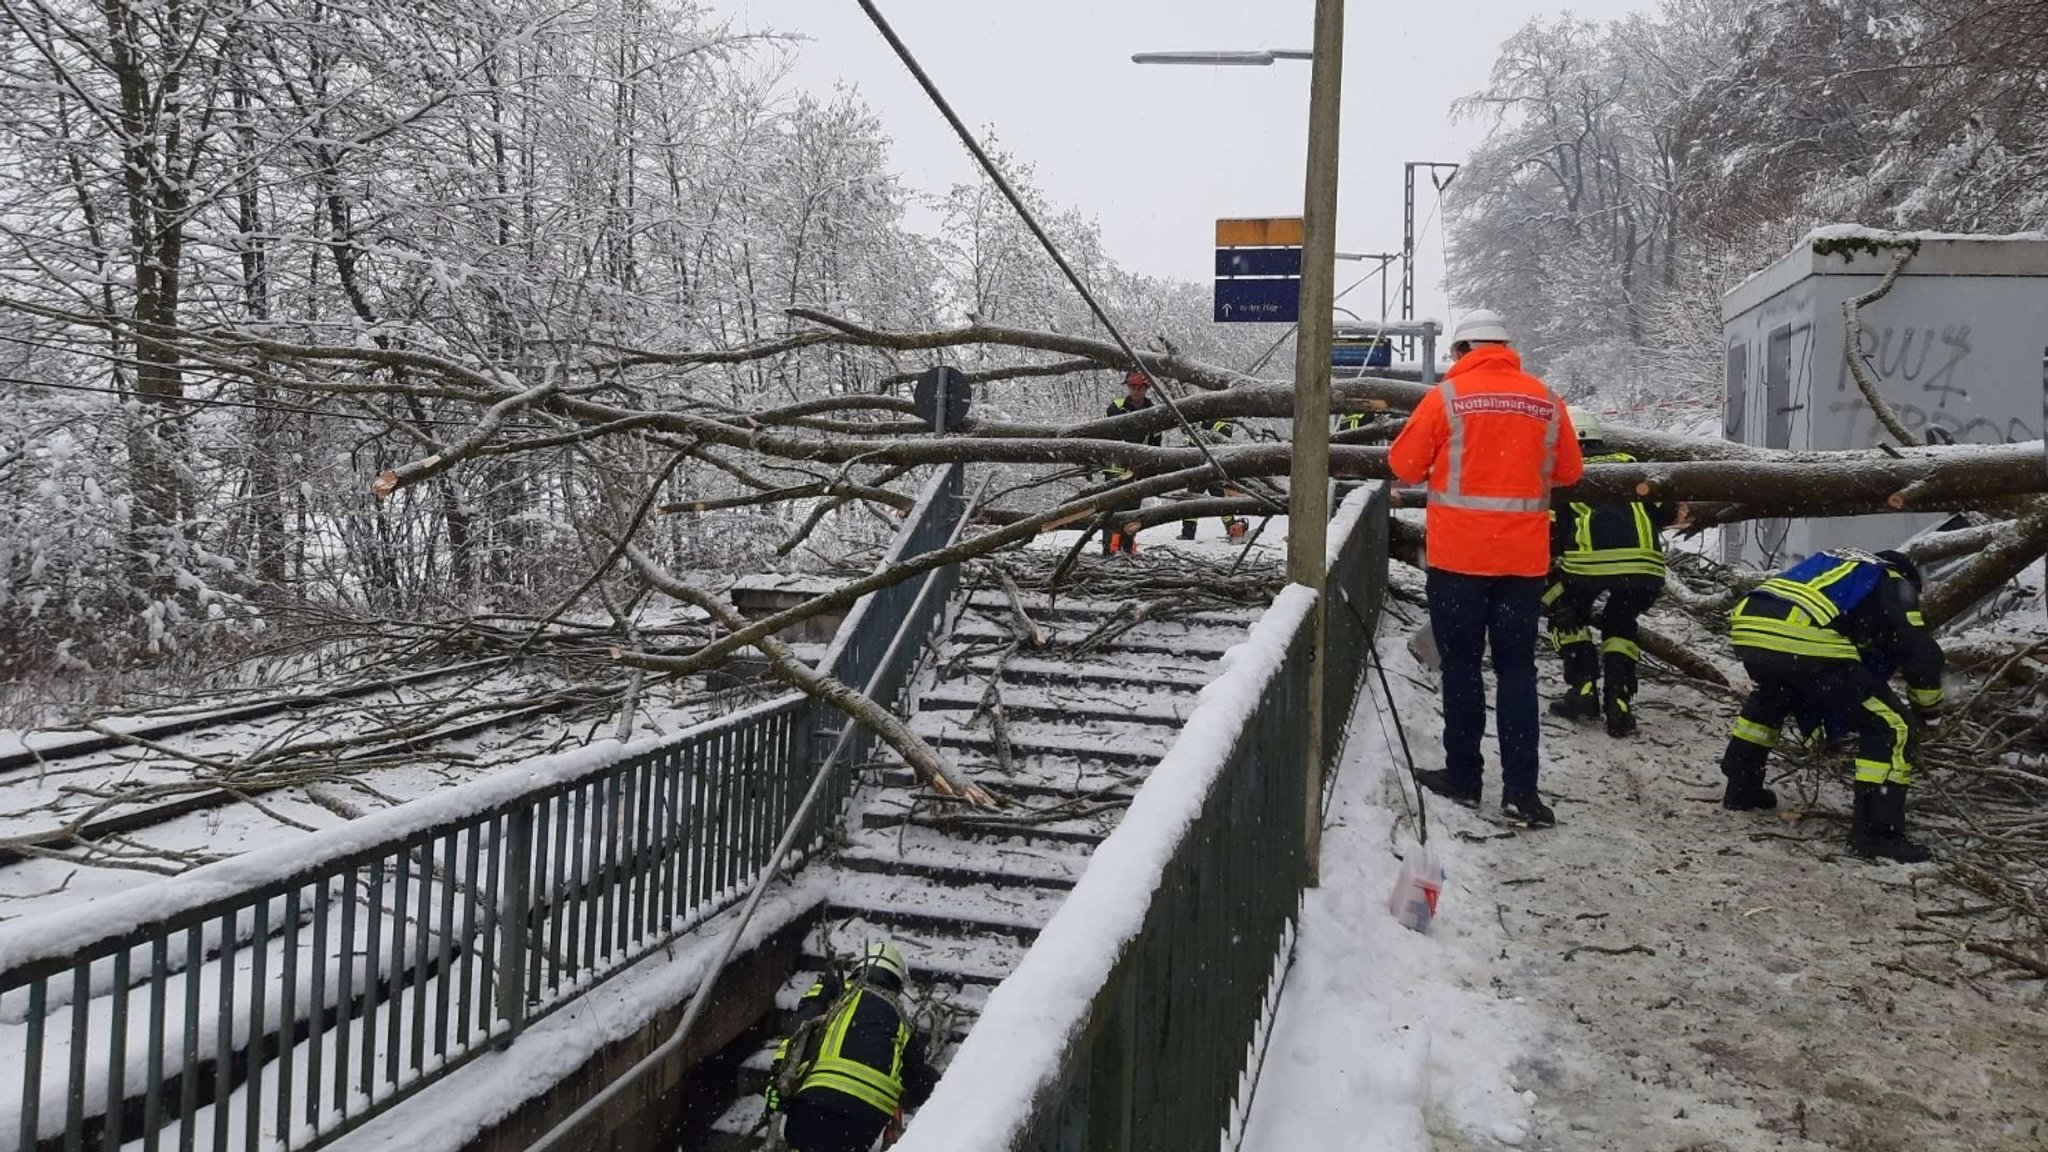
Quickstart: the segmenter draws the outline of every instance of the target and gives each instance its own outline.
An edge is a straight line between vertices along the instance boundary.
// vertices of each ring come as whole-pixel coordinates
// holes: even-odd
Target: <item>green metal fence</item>
[[[0,926],[0,1147],[110,1150],[138,1141],[144,1152],[316,1148],[471,1060],[732,904],[762,866],[810,781],[817,743],[843,721],[806,697],[791,694],[684,732],[656,747],[556,757],[512,780],[485,780],[377,817],[227,862],[69,914]],[[847,682],[868,683],[899,631],[918,639],[939,625],[957,570],[930,572],[933,594],[919,601],[917,579],[857,603],[829,652],[827,669]],[[929,482],[890,555],[913,555],[943,545],[964,510],[961,468],[949,465]],[[886,698],[904,691],[922,643],[904,643],[878,684]],[[814,846],[841,806],[822,805],[804,844]]]
[[[1164,847],[1145,843],[1181,814],[1176,797],[1149,807],[1146,791],[1184,786],[1190,775],[1167,772],[1182,748],[1176,744],[1062,910],[1006,985],[998,989],[932,1102],[914,1122],[898,1152],[1189,1150],[1219,1147],[1240,1121],[1251,1060],[1271,1019],[1296,924],[1304,875],[1305,760],[1311,735],[1300,723],[1311,675],[1310,601],[1306,594],[1277,602],[1267,619],[1290,628],[1283,655],[1252,685],[1233,666],[1190,718],[1182,742],[1210,740],[1216,733],[1200,723],[1204,709],[1243,710],[1226,756],[1177,840]],[[1320,735],[1323,764],[1335,766],[1356,696],[1386,579],[1387,499],[1384,485],[1373,485],[1348,499],[1332,530],[1342,534],[1326,593],[1326,703],[1331,721]],[[1148,892],[1133,893],[1135,867],[1157,858],[1156,848],[1166,860]],[[1137,903],[1144,909],[1135,928],[1103,915]],[[1074,986],[1097,988],[1085,1003],[1072,1000]],[[1241,693],[1253,690],[1257,703],[1246,709]]]

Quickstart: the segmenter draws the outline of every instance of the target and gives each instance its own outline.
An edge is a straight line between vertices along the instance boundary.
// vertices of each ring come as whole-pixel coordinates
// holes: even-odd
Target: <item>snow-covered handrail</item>
[[[1128,1134],[1143,1125],[1142,1145],[1194,1149],[1223,1137],[1236,1118],[1245,1069],[1271,1018],[1273,979],[1284,965],[1305,873],[1301,703],[1311,674],[1307,629],[1317,594],[1292,584],[1281,592],[1204,692],[1178,737],[1013,974],[996,989],[936,1091],[912,1121],[896,1152],[979,1152],[1134,1145]],[[1384,581],[1386,493],[1374,484],[1351,493],[1332,526],[1328,662],[1333,675],[1361,676],[1365,664],[1344,654],[1360,651]],[[1323,736],[1324,763],[1333,763],[1342,731],[1333,723]]]

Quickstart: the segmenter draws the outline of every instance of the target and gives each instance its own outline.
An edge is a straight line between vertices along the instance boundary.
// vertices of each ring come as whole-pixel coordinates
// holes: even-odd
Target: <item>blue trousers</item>
[[[1490,644],[1497,683],[1495,709],[1504,794],[1513,795],[1536,791],[1538,779],[1538,702],[1534,649],[1545,581],[1543,577],[1477,576],[1430,568],[1426,577],[1431,628],[1440,655],[1444,716],[1443,743],[1449,780],[1454,789],[1478,791],[1484,763],[1481,746],[1486,724],[1483,659]]]

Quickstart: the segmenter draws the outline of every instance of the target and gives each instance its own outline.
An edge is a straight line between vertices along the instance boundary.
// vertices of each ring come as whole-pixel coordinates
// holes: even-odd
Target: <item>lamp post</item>
[[[1318,591],[1309,623],[1311,671],[1303,720],[1310,738],[1306,743],[1304,828],[1307,884],[1319,884],[1324,694],[1325,579],[1329,499],[1330,346],[1332,336],[1335,268],[1334,230],[1337,202],[1344,0],[1317,0],[1312,49],[1307,52],[1281,51],[1137,54],[1133,62],[1268,65],[1279,59],[1308,59],[1312,65],[1304,203],[1303,256],[1296,355],[1289,502],[1288,579]]]

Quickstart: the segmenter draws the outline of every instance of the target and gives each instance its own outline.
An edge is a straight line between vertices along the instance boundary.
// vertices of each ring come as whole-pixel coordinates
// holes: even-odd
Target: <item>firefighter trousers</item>
[[[1796,709],[1809,709],[1819,714],[1844,717],[1856,733],[1855,779],[1860,783],[1910,785],[1916,743],[1905,709],[1889,688],[1858,660],[1830,659],[1738,646],[1736,650],[1755,686],[1741,708],[1722,762],[1722,772],[1732,780],[1759,780],[1783,723]]]
[[[1639,618],[1662,593],[1663,580],[1649,576],[1582,576],[1562,574],[1546,589],[1544,600],[1551,638],[1562,660],[1569,692],[1590,699],[1598,698],[1607,713],[1631,711],[1637,689],[1639,657]],[[1601,640],[1596,650],[1592,633],[1597,625]],[[1603,670],[1605,674],[1605,697],[1599,687]]]

